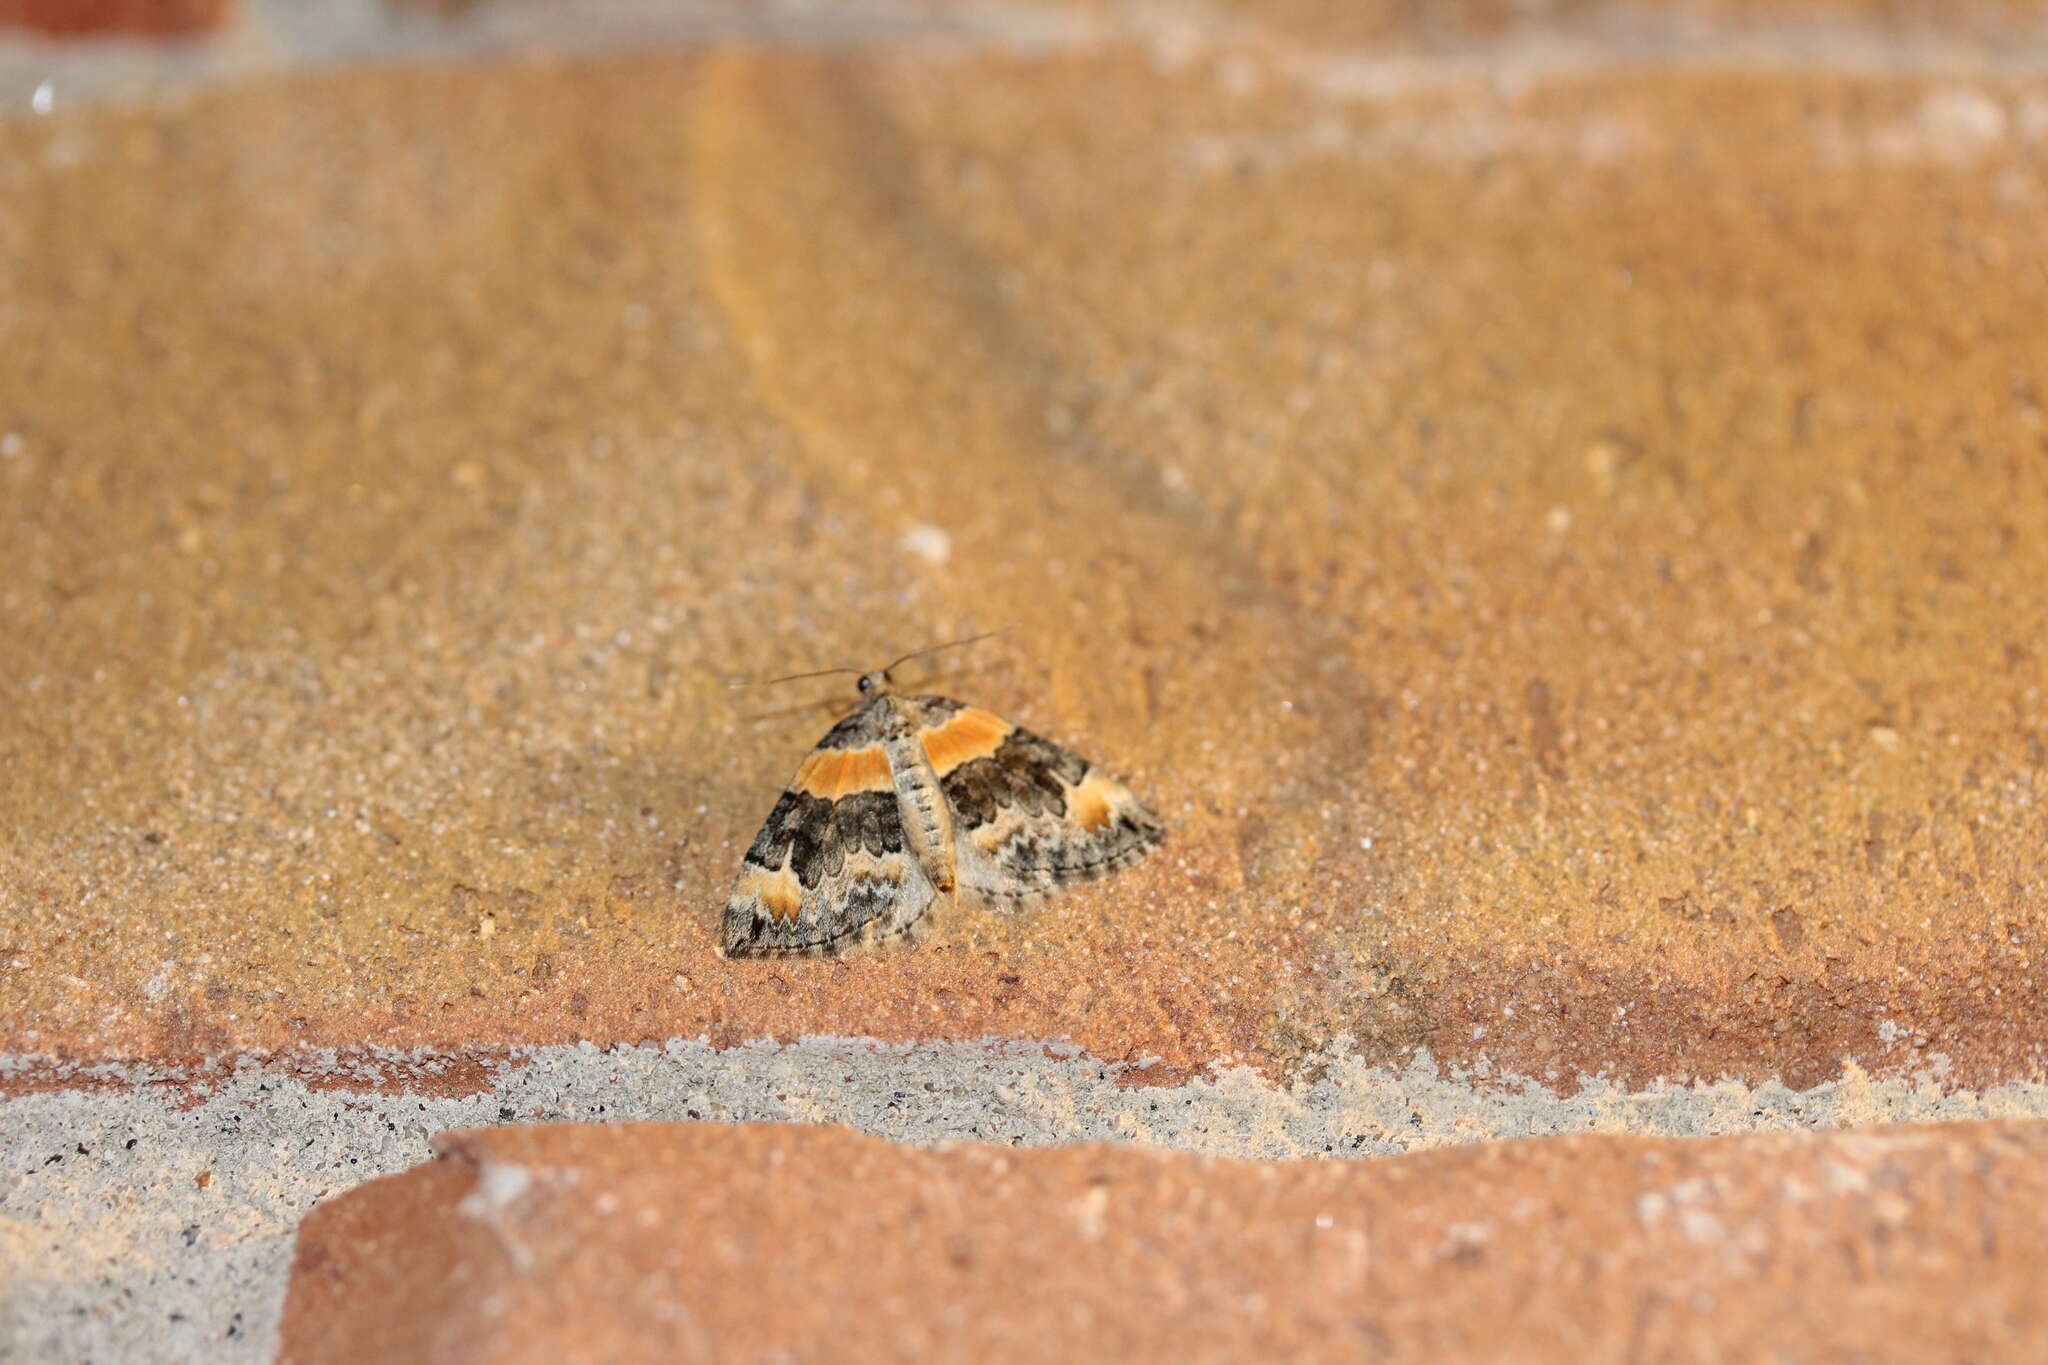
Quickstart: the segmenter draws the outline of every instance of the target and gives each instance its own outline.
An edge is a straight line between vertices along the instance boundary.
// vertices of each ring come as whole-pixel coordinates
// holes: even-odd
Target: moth
[[[1164,838],[1162,824],[1129,790],[1078,755],[987,711],[945,697],[898,694],[890,671],[925,649],[878,669],[857,674],[861,704],[832,727],[802,763],[746,853],[724,913],[721,952],[728,957],[825,956],[859,945],[925,938],[932,910],[945,900],[1011,910],[1038,903],[1069,883],[1102,876],[1138,861]]]

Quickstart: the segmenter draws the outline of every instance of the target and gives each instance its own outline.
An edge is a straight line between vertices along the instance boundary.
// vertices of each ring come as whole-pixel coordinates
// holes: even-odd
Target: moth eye
[[[862,676],[859,680],[857,685],[860,692],[864,694],[872,690],[873,685],[871,679],[866,676]]]

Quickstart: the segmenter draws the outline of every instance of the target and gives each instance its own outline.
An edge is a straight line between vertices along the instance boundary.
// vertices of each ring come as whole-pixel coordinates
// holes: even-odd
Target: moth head
[[[890,671],[885,668],[862,674],[858,679],[857,688],[863,696],[888,695],[892,690],[893,681]]]

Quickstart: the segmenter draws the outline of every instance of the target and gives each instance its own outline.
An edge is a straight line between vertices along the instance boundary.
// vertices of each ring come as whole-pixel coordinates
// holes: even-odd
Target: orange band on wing
[[[890,790],[892,786],[889,766],[885,751],[879,746],[853,750],[819,749],[808,756],[800,767],[792,783],[793,787],[817,798],[832,800],[858,792]]]
[[[1106,794],[1097,778],[1091,775],[1080,787],[1070,790],[1067,797],[1068,815],[1091,833],[1099,832],[1111,822],[1112,808],[1110,797]]]
[[[742,879],[735,895],[751,895],[756,897],[769,917],[781,921],[796,920],[801,909],[802,899],[801,887],[795,874],[786,867],[773,870],[751,869]]]
[[[964,708],[941,725],[924,731],[920,737],[926,753],[938,776],[943,777],[962,764],[995,754],[1011,731],[1011,726],[995,715],[976,708]]]

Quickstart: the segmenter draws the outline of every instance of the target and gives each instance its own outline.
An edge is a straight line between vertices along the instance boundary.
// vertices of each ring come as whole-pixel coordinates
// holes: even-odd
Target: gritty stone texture
[[[1478,1138],[1593,1131],[1696,1133],[2041,1113],[2044,885],[2044,346],[2048,33],[2034,4],[1243,5],[649,4],[438,6],[253,0],[216,39],[160,46],[0,42],[0,536],[0,1357],[266,1360],[274,1348],[290,1230],[315,1200],[424,1160],[432,1133],[504,1122],[624,1118],[832,1121],[908,1140],[1138,1141],[1239,1158],[1391,1153]],[[830,685],[734,695],[722,680],[855,661],[1010,622],[1024,627],[933,681],[1074,746],[1128,780],[1174,827],[1162,857],[1028,917],[960,916],[920,952],[821,964],[722,964],[710,949],[736,856],[836,704]],[[599,48],[656,37],[686,48],[630,61],[520,60],[307,74],[336,59]],[[1676,1331],[1685,1301],[1642,1298],[1644,1332]],[[752,1044],[826,1032],[909,1045]],[[166,104],[80,102],[174,88]]]
[[[1599,1136],[1473,1147],[1370,1164],[1257,1165],[1096,1146],[1021,1153],[975,1144],[919,1151],[828,1128],[682,1125],[552,1126],[447,1134],[437,1163],[369,1184],[313,1212],[300,1233],[283,1331],[282,1361],[552,1361],[581,1353],[613,1360],[1488,1360],[2023,1359],[2048,1350],[2048,1305],[2039,1292],[2038,1203],[2048,1192],[2048,1123],[1724,1139],[1688,1143]]]
[[[1277,1159],[1387,1156],[1485,1140],[1593,1133],[1657,1136],[1807,1131],[1883,1123],[2048,1117],[2048,1086],[2019,1082],[1972,1094],[1929,1076],[1913,1082],[1856,1075],[1800,1093],[1776,1083],[1625,1088],[1595,1080],[1562,1095],[1523,1078],[1446,1076],[1425,1062],[1395,1073],[1342,1057],[1324,1058],[1319,1080],[1281,1087],[1244,1068],[1178,1086],[1131,1086],[1127,1069],[1064,1049],[992,1044],[885,1047],[853,1041],[814,1040],[787,1047],[544,1048],[495,1062],[450,1063],[439,1055],[306,1053],[194,1074],[120,1066],[0,1102],[0,1343],[25,1360],[263,1362],[273,1354],[294,1228],[315,1202],[429,1159],[431,1138],[443,1131],[492,1125],[657,1119],[840,1124],[910,1144],[971,1140],[1020,1145],[1120,1141],[1218,1156]]]
[[[1389,87],[1381,66],[1228,22],[1178,44],[1117,36],[1029,52],[966,42],[359,73],[0,125],[0,258],[9,262],[0,494],[16,517],[1,544],[0,1041],[58,1064],[124,1058],[177,1062],[298,1044],[443,1050],[692,1037],[1061,1038],[1171,1080],[1222,1060],[1292,1077],[1344,1037],[1369,1058],[1431,1053],[1552,1081],[1728,1075],[1807,1088],[1857,1063],[1906,1070],[1943,1054],[1964,1085],[2041,1075],[2044,713],[2048,497],[2042,414],[2046,83],[2023,68],[1973,76],[1502,64]],[[1157,807],[1175,834],[1164,856],[1030,916],[958,915],[926,950],[824,964],[720,963],[712,937],[738,853],[834,705],[720,685],[1016,622],[940,684],[1089,753]]]

